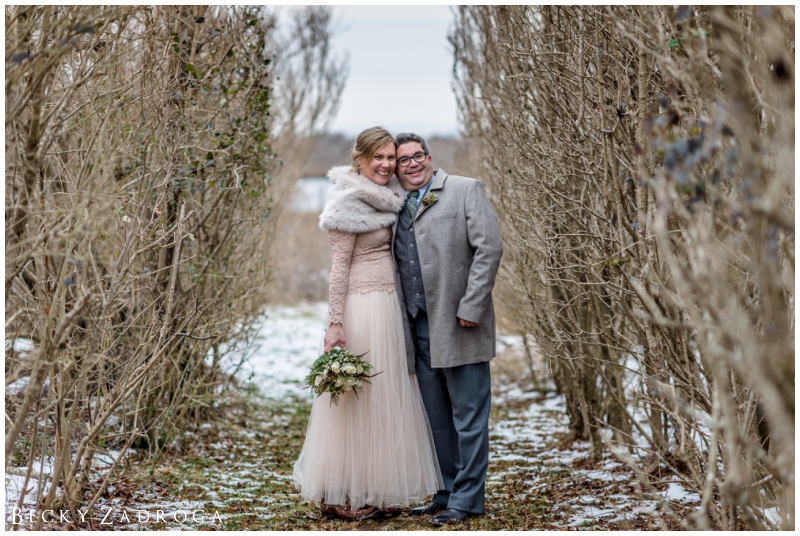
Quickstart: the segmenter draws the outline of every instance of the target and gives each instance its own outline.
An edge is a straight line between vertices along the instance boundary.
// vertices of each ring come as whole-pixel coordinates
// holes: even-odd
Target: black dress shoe
[[[467,517],[467,513],[454,509],[447,508],[444,512],[433,517],[429,521],[429,523],[435,526],[441,526],[447,523],[454,522],[461,522],[465,521]]]
[[[446,506],[439,503],[433,500],[429,505],[425,506],[412,508],[409,512],[410,515],[415,516],[432,516],[436,514],[441,511],[446,509]]]

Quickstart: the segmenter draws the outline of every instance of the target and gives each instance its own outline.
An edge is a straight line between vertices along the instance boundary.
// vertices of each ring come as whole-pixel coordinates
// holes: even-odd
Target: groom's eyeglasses
[[[408,156],[404,156],[397,159],[397,164],[402,167],[406,167],[406,166],[410,165],[412,158],[415,162],[419,163],[423,162],[427,158],[427,153],[423,152],[418,152],[410,157]]]

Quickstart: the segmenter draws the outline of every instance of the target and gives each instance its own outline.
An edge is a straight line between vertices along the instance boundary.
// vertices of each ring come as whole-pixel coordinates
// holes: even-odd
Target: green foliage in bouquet
[[[339,397],[351,389],[358,397],[358,392],[362,390],[363,382],[370,383],[369,379],[380,373],[370,374],[374,368],[367,362],[361,359],[365,354],[356,356],[347,350],[335,347],[329,351],[323,354],[315,361],[303,382],[303,387],[312,389],[318,397],[325,392],[331,393],[331,402],[338,405]]]

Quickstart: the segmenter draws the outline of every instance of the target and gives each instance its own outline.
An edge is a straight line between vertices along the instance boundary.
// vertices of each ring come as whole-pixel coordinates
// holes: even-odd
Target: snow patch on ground
[[[498,355],[510,349],[523,348],[523,341],[521,336],[515,335],[498,335],[496,338],[496,351]]]
[[[53,459],[48,457],[44,461],[38,460],[33,463],[33,470],[30,478],[25,486],[25,476],[27,472],[27,467],[9,467],[5,473],[5,510],[6,526],[10,527],[15,513],[23,515],[33,509],[36,503],[37,495],[43,497],[49,492],[51,485],[51,477],[53,470]],[[21,509],[17,510],[19,504],[20,496],[23,496]],[[40,480],[42,481],[40,490]]]
[[[324,331],[328,305],[324,302],[314,302],[292,307],[269,307],[266,312],[266,320],[259,332],[257,340],[258,344],[239,374],[242,379],[248,379],[257,385],[265,396],[279,400],[289,394],[308,394],[309,391],[300,389],[300,385],[308,370],[321,353],[321,342]]]
[[[781,517],[778,508],[772,507],[774,508],[767,508],[763,511],[766,518],[780,529],[781,525]]]
[[[661,494],[665,500],[689,503],[700,502],[701,500],[700,494],[696,492],[686,490],[682,485],[676,482],[670,482],[666,491]]]
[[[700,505],[700,496],[696,493],[688,491],[677,482],[670,482],[667,489],[655,496],[643,496],[636,485],[636,476],[627,466],[612,457],[605,450],[602,462],[585,469],[592,444],[588,441],[564,442],[570,431],[565,398],[560,395],[525,392],[518,386],[498,387],[497,405],[506,404],[512,408],[501,421],[490,423],[490,465],[487,488],[500,487],[513,480],[524,481],[525,487],[516,486],[515,490],[526,489],[531,501],[545,501],[549,516],[554,517],[553,528],[607,529],[610,522],[641,522],[654,512],[659,500],[690,507]]]
[[[15,352],[22,353],[26,353],[31,351],[34,347],[33,341],[23,338],[19,338],[15,339],[5,339],[5,350],[7,351],[12,348]]]

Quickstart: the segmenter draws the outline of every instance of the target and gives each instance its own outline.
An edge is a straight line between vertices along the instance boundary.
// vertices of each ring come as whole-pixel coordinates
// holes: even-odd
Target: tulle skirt
[[[377,375],[357,394],[349,392],[341,396],[338,405],[331,404],[330,396],[326,393],[314,399],[304,445],[294,466],[293,477],[296,486],[305,500],[343,506],[349,498],[352,509],[368,505],[382,507],[405,507],[420,502],[443,487],[428,419],[425,413],[416,376],[408,374],[400,306],[395,294],[385,291],[347,294],[343,318],[347,349],[356,355],[367,352],[363,359],[371,363]]]

